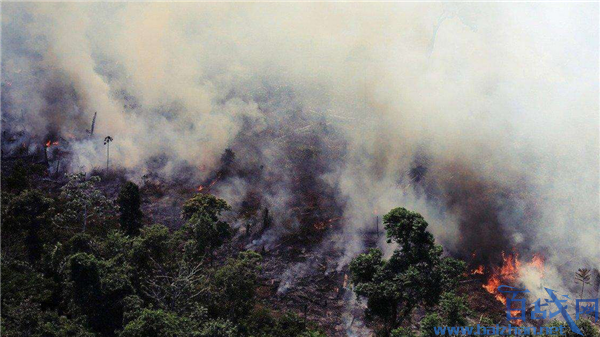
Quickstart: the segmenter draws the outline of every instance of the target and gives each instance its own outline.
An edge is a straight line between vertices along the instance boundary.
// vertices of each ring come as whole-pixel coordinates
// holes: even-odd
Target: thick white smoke
[[[140,177],[153,162],[164,176],[178,176],[188,166],[199,179],[208,177],[218,165],[220,156],[243,131],[264,132],[273,121],[299,112],[322,117],[342,134],[346,145],[344,157],[335,159],[335,169],[319,178],[338,189],[344,202],[343,231],[357,239],[338,243],[349,258],[363,249],[359,230],[373,224],[374,213],[380,216],[393,207],[402,206],[424,213],[436,238],[452,251],[470,255],[474,246],[522,247],[546,255],[549,266],[559,268],[567,258],[582,266],[600,267],[598,112],[598,3],[486,3],[478,4],[402,3],[222,4],[156,3],[30,4],[4,3],[2,14],[2,110],[11,127],[44,137],[50,132],[72,137],[73,169],[90,169],[105,162],[101,136],[113,135],[112,161]],[[247,185],[242,180],[219,188],[225,196],[240,196]],[[96,111],[98,115],[94,139],[82,137]],[[280,150],[271,144],[256,144],[265,159]],[[283,188],[271,198],[284,201],[292,191]],[[284,171],[281,187],[294,178]],[[415,180],[415,168],[423,170],[423,176]],[[485,248],[478,254],[494,252]]]

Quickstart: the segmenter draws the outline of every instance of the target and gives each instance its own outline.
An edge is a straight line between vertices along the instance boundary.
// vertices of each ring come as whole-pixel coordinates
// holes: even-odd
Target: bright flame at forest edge
[[[498,287],[503,284],[515,284],[523,271],[523,266],[517,253],[505,255],[502,251],[502,258],[503,262],[501,267],[493,268],[491,273],[486,283],[482,287],[489,293],[494,295],[497,300],[506,306],[506,296],[498,291]],[[534,254],[531,261],[525,265],[538,271],[540,278],[544,278],[544,257],[538,254]],[[472,275],[479,274],[483,274],[484,267],[482,265],[471,272]],[[520,309],[511,311],[512,316],[518,316],[520,313]]]

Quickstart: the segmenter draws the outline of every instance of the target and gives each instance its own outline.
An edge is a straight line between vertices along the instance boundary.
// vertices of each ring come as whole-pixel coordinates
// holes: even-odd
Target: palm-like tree
[[[585,284],[590,284],[591,277],[590,270],[591,269],[584,268],[582,269],[578,269],[578,270],[575,275],[575,278],[576,282],[581,282],[582,286],[580,297],[581,298],[583,297],[583,293]]]
[[[109,165],[109,154],[110,142],[114,141],[112,140],[114,139],[110,136],[106,136],[104,140],[104,145],[107,145],[107,167],[106,169],[108,173]]]

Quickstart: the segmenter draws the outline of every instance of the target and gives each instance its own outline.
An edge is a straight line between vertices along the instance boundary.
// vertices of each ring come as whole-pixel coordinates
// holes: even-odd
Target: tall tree
[[[267,208],[265,208],[263,212],[262,220],[263,224],[261,229],[261,233],[267,230],[271,225],[273,221],[272,217],[269,214],[269,209]]]
[[[100,177],[94,176],[87,179],[85,173],[72,174],[68,176],[69,181],[61,188],[60,200],[62,203],[60,210],[53,219],[58,226],[64,229],[69,229],[74,224],[80,224],[83,232],[87,230],[88,225],[90,221],[95,220],[100,223],[107,219],[110,214],[112,203],[104,195],[100,190],[96,188],[95,184],[100,181]]]
[[[225,265],[217,270],[211,283],[210,299],[210,303],[209,307],[211,311],[234,322],[248,314],[255,303],[255,289],[258,284],[258,278],[259,264],[261,257],[258,253],[251,251],[246,251],[240,253],[236,259],[228,259]]]
[[[231,228],[229,224],[219,219],[222,212],[230,209],[230,206],[223,200],[208,194],[198,194],[184,203],[182,213],[182,218],[187,221],[182,230],[188,238],[186,246],[188,252],[192,253],[194,257],[201,258],[208,254],[212,254],[213,250],[224,242],[231,234]]]
[[[207,216],[212,221],[217,221],[220,214],[224,211],[230,210],[230,207],[225,200],[217,198],[215,196],[208,194],[197,194],[185,202],[183,206],[181,215],[184,220],[189,220],[195,216]]]
[[[49,234],[49,221],[48,210],[52,204],[52,200],[43,195],[39,190],[26,190],[10,200],[3,208],[2,231],[3,253],[6,254],[8,250],[15,249],[21,251],[24,247],[30,263],[35,263],[41,257],[43,245],[42,236]],[[5,244],[12,242],[19,243],[15,245]]]
[[[383,334],[389,336],[392,330],[399,326],[411,313],[414,308],[420,305],[432,305],[438,302],[442,292],[454,284],[454,280],[445,278],[442,272],[451,266],[455,266],[460,269],[463,264],[457,263],[450,263],[441,258],[442,248],[436,244],[432,235],[426,231],[428,224],[420,214],[401,208],[395,208],[383,217],[389,243],[394,242],[399,245],[389,260],[385,260],[381,251],[377,249],[372,249],[367,253],[359,255],[350,263],[350,270],[357,295],[367,298],[367,317],[379,319],[384,326]]]
[[[141,203],[139,187],[134,183],[128,181],[123,185],[117,198],[117,202],[120,214],[119,221],[122,229],[129,235],[138,235],[141,227],[143,214],[140,209]]]
[[[104,145],[107,145],[107,165],[106,169],[108,173],[109,165],[109,156],[110,142],[114,141],[112,140],[114,139],[110,136],[106,136],[104,140]]]
[[[576,282],[581,282],[582,287],[581,290],[580,298],[583,298],[583,293],[585,284],[590,284],[591,276],[590,270],[586,268],[582,268],[584,269],[579,269],[576,273],[575,278]]]

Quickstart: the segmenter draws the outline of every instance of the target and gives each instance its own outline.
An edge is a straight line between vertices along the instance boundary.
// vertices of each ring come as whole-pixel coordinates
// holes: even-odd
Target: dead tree
[[[44,159],[46,166],[50,166],[49,165],[48,150],[50,142],[48,142],[44,144]]]
[[[253,223],[252,225],[252,220],[248,219],[248,220],[245,225],[246,231],[246,235],[249,236],[251,235],[251,230]]]
[[[195,264],[191,264],[184,262],[180,262],[173,268],[168,268],[150,257],[153,264],[153,271],[154,277],[148,277],[142,286],[142,292],[153,300],[162,308],[173,311],[180,309],[192,301],[204,295],[207,291],[205,284],[204,269],[201,263]]]
[[[261,231],[261,233],[268,229],[271,225],[272,223],[272,219],[270,215],[269,216],[269,212],[268,208],[265,208],[263,212],[263,225]]]
[[[89,130],[85,130],[89,133],[90,137],[92,137],[94,132],[95,125],[97,114],[97,112],[95,112],[92,121],[91,128]]]
[[[112,140],[114,139],[110,136],[106,136],[104,140],[104,145],[107,145],[107,165],[106,169],[107,173],[109,169],[109,154],[110,142],[114,141]]]

